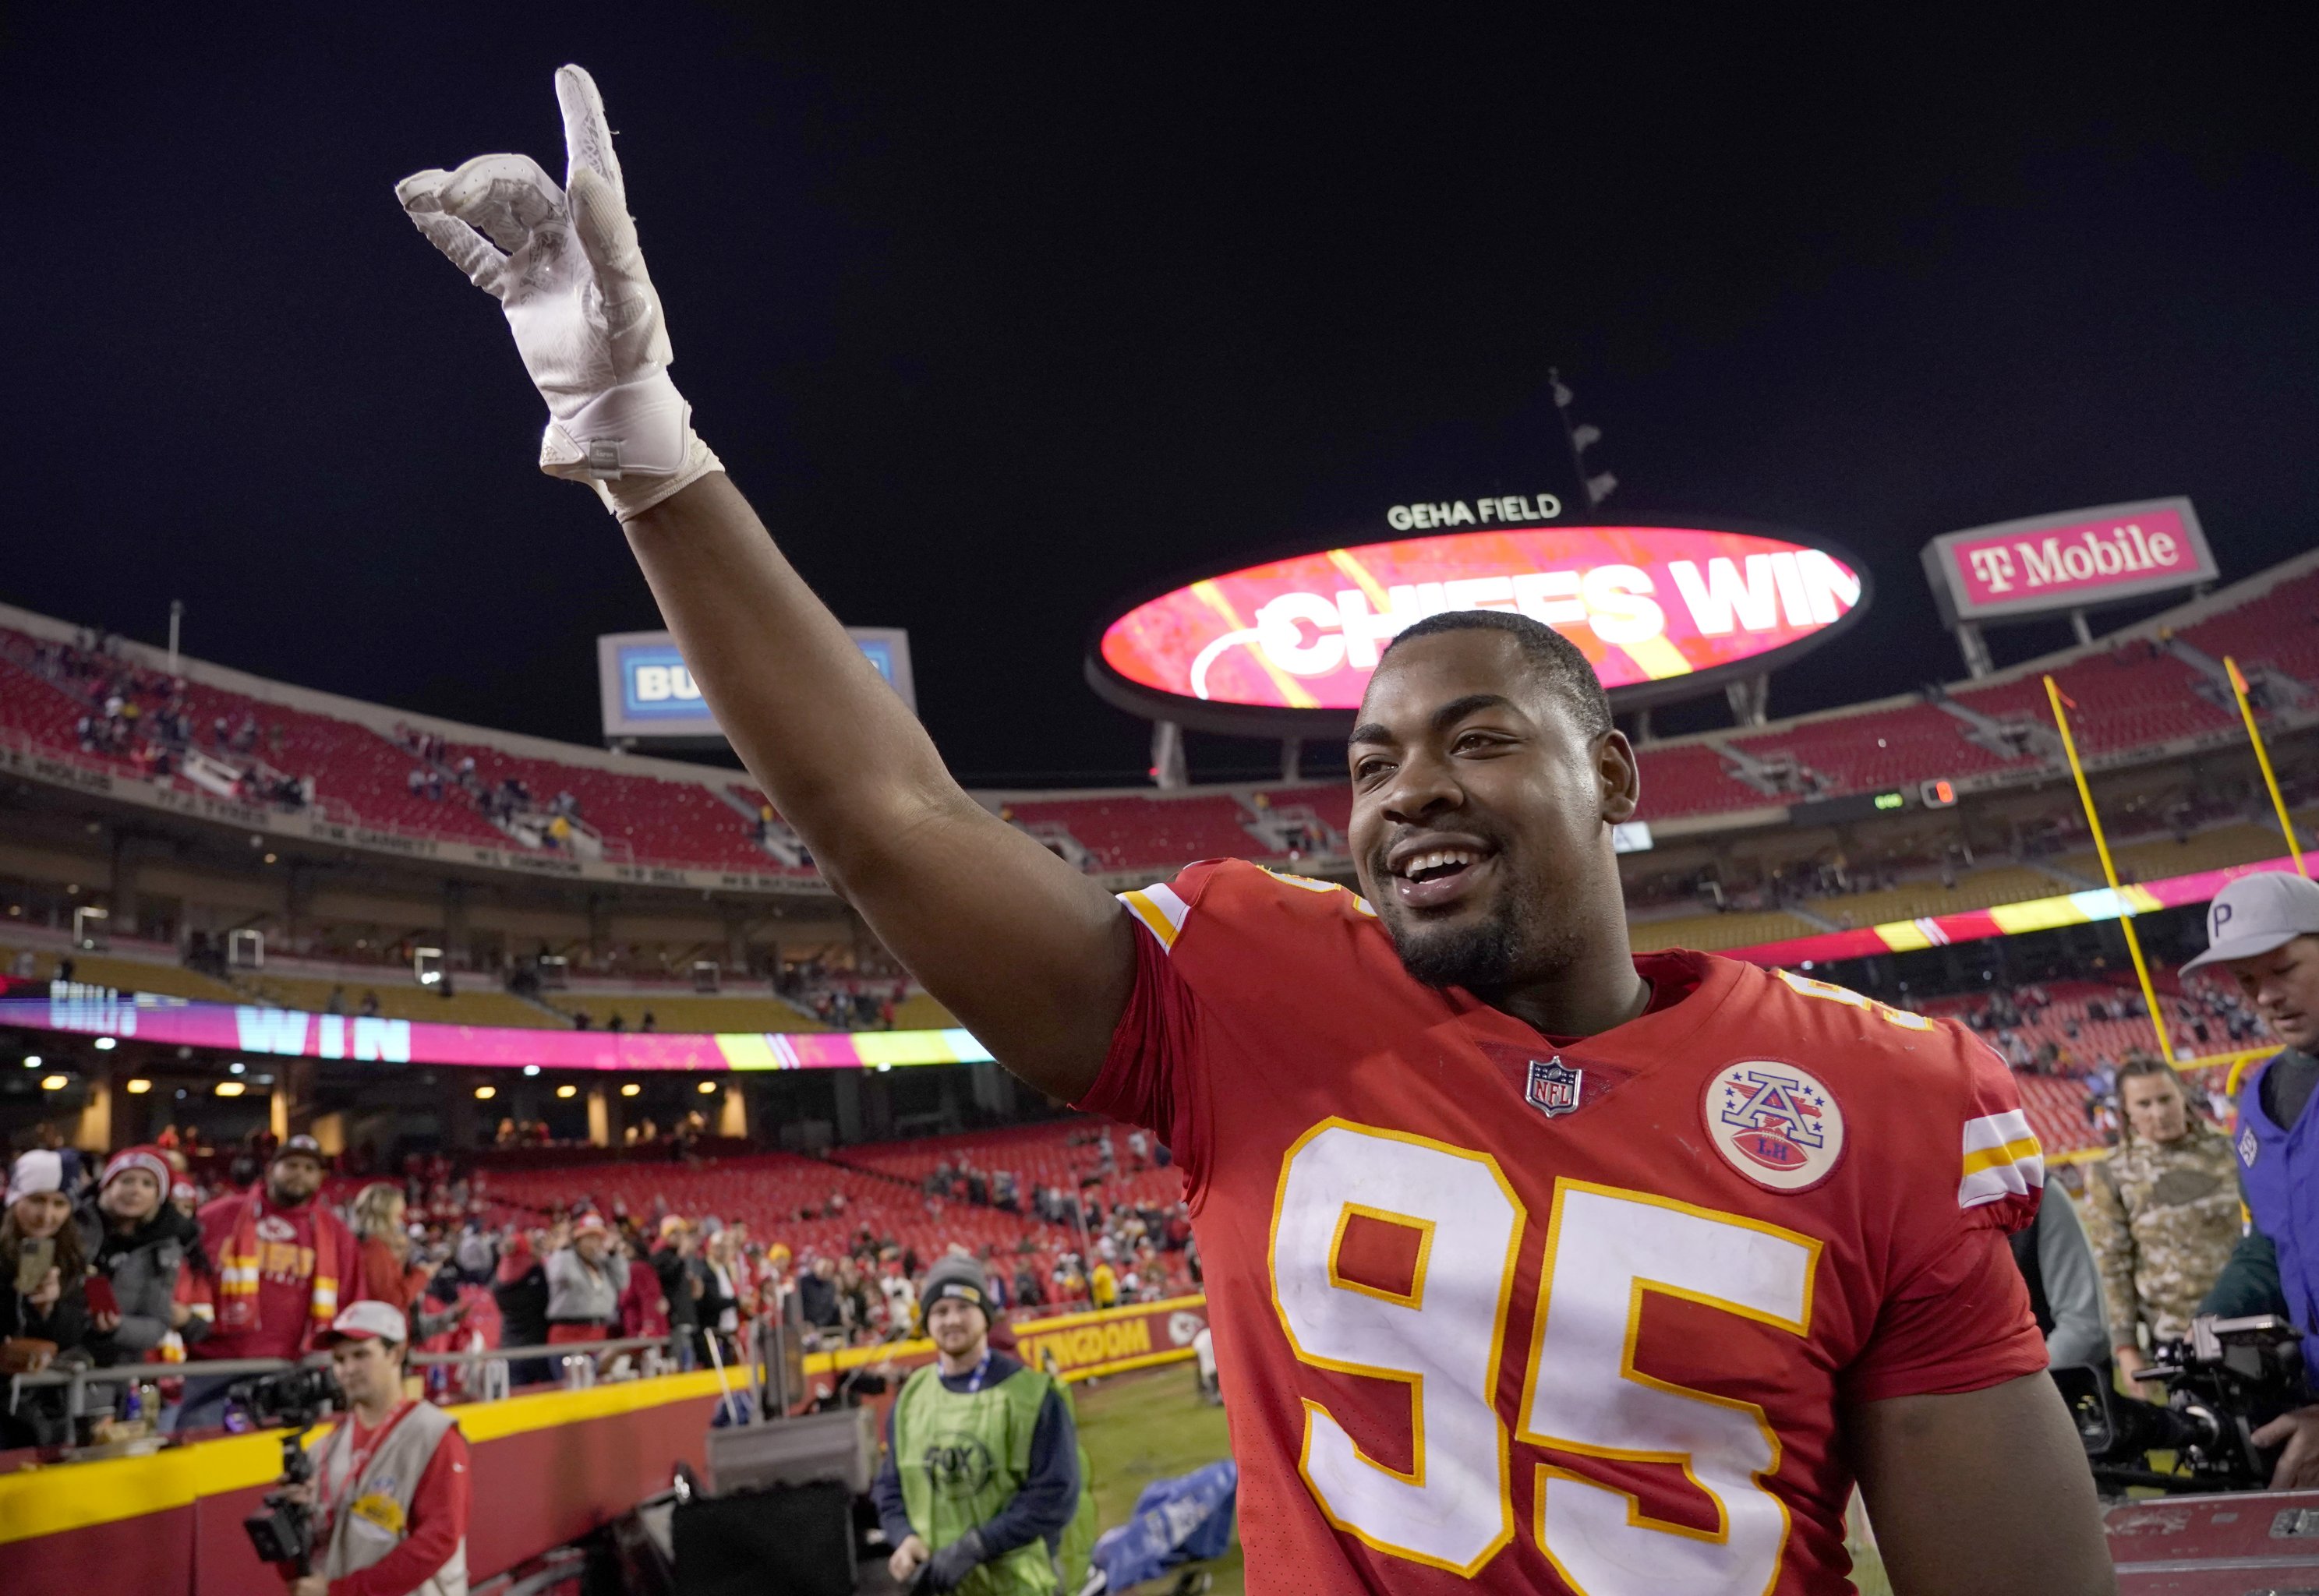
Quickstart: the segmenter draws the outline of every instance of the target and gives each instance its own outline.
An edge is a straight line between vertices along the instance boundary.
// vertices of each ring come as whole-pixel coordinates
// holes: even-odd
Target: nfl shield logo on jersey
[[[1574,1112],[1579,1105],[1584,1070],[1565,1064],[1558,1056],[1548,1060],[1529,1061],[1525,1099],[1549,1119]]]
[[[1793,1192],[1817,1186],[1833,1169],[1841,1154],[1845,1140],[1844,1114],[1833,1094],[1812,1075],[1791,1064],[1750,1059],[1728,1066],[1709,1080],[1701,1107],[1707,1128],[1718,1150],[1735,1169],[1769,1189]]]

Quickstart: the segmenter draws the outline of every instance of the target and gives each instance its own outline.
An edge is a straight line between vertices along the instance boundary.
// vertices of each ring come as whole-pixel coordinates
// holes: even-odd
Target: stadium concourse
[[[495,1509],[470,1532],[477,1581],[528,1573],[665,1485],[674,1460],[708,1467],[704,1434],[759,1326],[790,1324],[804,1357],[798,1409],[889,1401],[893,1375],[933,1356],[915,1316],[926,1270],[960,1251],[979,1259],[1020,1345],[1073,1381],[1191,1360],[1206,1310],[1179,1172],[1147,1135],[1048,1102],[998,1070],[826,886],[797,838],[744,779],[721,770],[450,724],[237,672],[16,609],[0,617],[0,1131],[85,1189],[123,1149],[157,1149],[186,1209],[241,1198],[300,1135],[328,1166],[319,1203],[359,1230],[365,1278],[419,1315],[432,1393],[458,1405]],[[2263,1036],[2234,989],[2175,970],[2203,945],[2198,906],[2221,879],[2287,851],[2223,672],[2227,656],[2250,675],[2300,850],[2319,798],[2319,555],[2309,555],[2052,657],[1894,700],[1640,744],[1647,845],[1621,857],[1633,947],[1733,951],[1972,1027],[2012,1068],[2034,1132],[2066,1180],[2116,1141],[2118,1069],[2159,1042],[2116,916],[2134,910],[2172,1059],[2215,1117],[2229,1068]],[[239,1532],[277,1464],[272,1438],[223,1433],[184,1401],[223,1280],[190,1249],[176,1265],[185,1323],[149,1354],[89,1339],[59,1357],[130,1374],[32,1388],[7,1440],[42,1469],[0,1477],[0,1556],[75,1583],[133,1544],[143,1576],[209,1591],[269,1588]],[[983,792],[983,804],[1108,888],[1132,890],[1206,856],[1349,882],[1344,783],[1283,780],[1162,791]],[[2044,674],[2067,695],[2122,886],[2111,895],[2047,711]],[[600,1220],[623,1286],[582,1314],[548,1274]],[[553,1330],[596,1335],[600,1352],[524,1354]],[[103,1490],[68,1488],[77,1457],[113,1457]]]

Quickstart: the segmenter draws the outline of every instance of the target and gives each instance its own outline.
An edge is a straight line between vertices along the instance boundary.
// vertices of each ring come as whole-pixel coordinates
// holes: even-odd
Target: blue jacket
[[[2239,1126],[2234,1141],[2244,1194],[2255,1231],[2269,1240],[2276,1251],[2278,1289],[2293,1322],[2302,1333],[2306,1370],[2319,1370],[2319,1116],[2308,1105],[2291,1128],[2280,1129],[2261,1107],[2261,1078],[2277,1060],[2275,1056],[2243,1078],[2237,1102]]]

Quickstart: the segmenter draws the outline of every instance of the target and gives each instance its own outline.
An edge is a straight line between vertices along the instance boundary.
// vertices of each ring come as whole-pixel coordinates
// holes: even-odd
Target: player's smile
[[[1419,911],[1449,908],[1484,887],[1493,873],[1498,850],[1492,844],[1470,834],[1429,833],[1410,836],[1389,850],[1382,874],[1391,880],[1394,898],[1403,906]]]

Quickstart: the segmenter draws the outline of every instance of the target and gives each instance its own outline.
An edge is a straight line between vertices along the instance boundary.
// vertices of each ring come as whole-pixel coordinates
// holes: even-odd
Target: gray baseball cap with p
[[[2244,876],[2227,884],[2210,904],[2207,919],[2208,950],[2183,965],[2185,971],[2215,963],[2257,956],[2275,950],[2303,934],[2319,934],[2319,884],[2294,873],[2266,871]]]

